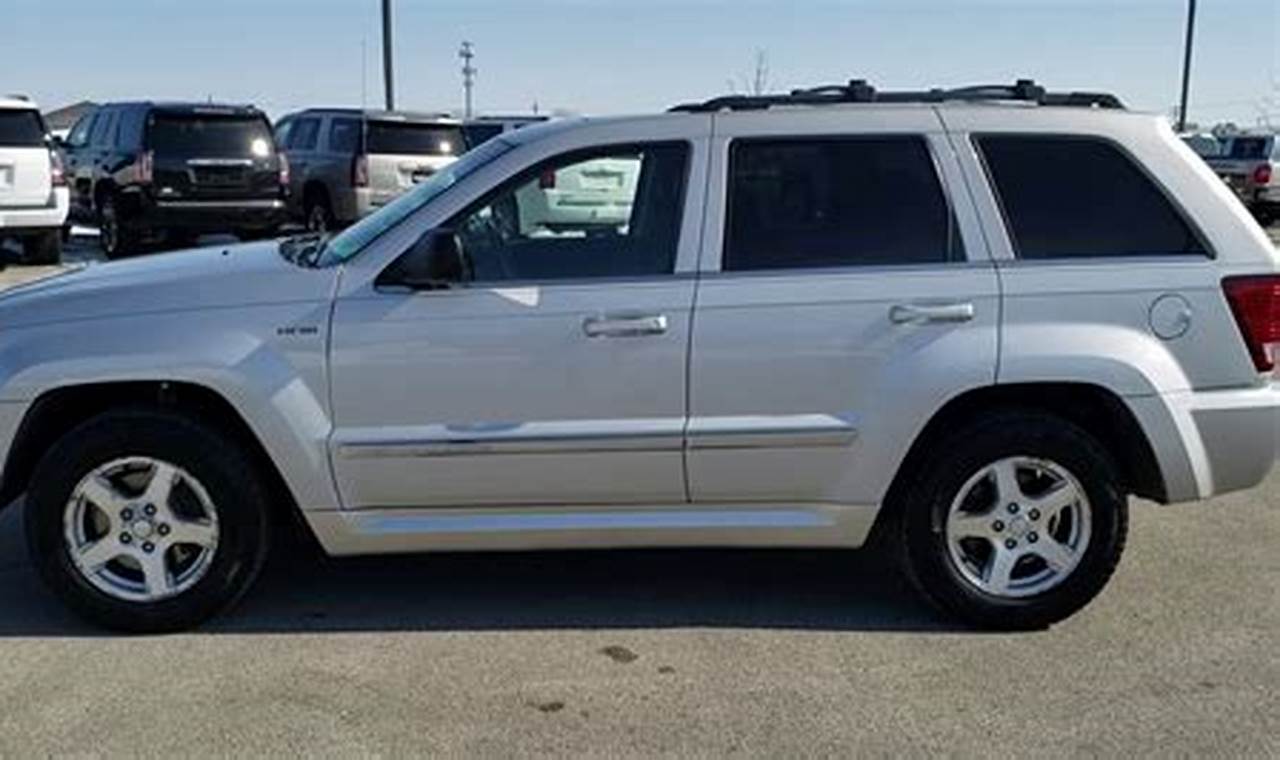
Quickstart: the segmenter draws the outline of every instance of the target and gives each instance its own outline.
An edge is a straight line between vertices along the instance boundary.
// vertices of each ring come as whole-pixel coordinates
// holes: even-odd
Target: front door
[[[701,204],[698,156],[705,156],[705,142],[681,140],[568,150],[532,162],[445,222],[468,263],[466,274],[443,289],[370,288],[337,299],[331,353],[335,431],[331,456],[345,507],[354,509],[500,505],[660,504],[685,502],[682,440],[686,409],[686,368],[699,214],[688,210]]]

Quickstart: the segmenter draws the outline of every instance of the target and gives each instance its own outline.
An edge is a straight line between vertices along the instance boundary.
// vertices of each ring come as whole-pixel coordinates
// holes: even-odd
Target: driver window
[[[688,146],[679,142],[579,152],[552,160],[517,176],[475,207],[463,212],[451,224],[476,281],[549,280],[647,276],[673,273],[684,199]]]

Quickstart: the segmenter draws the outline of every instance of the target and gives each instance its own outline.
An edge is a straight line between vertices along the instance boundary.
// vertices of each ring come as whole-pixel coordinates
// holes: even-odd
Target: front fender
[[[0,333],[0,406],[21,407],[47,393],[72,386],[129,382],[178,382],[202,386],[222,396],[238,413],[269,454],[302,509],[337,509],[339,505],[328,463],[327,442],[332,427],[327,400],[327,376],[324,354],[328,304],[311,302],[215,310],[200,313],[137,315],[106,320],[54,323]]]

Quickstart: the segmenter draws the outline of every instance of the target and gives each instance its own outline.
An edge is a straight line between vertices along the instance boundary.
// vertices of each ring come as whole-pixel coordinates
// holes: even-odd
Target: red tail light
[[[358,155],[354,158],[352,170],[352,182],[355,187],[367,187],[369,184],[369,176],[367,155]]]
[[[553,169],[543,170],[539,178],[539,189],[547,190],[556,188],[556,171]]]
[[[154,153],[151,151],[144,151],[138,156],[135,166],[136,182],[143,184],[148,184],[153,181],[154,169]]]
[[[49,154],[51,179],[51,183],[53,187],[63,187],[67,186],[63,162],[59,154],[55,151],[51,150]]]
[[[1269,163],[1263,164],[1257,167],[1253,174],[1253,183],[1260,185],[1266,185],[1270,183],[1272,178],[1272,168]]]
[[[1224,279],[1223,286],[1226,296],[1258,372],[1272,372],[1276,363],[1276,350],[1280,345],[1280,275],[1231,277]]]
[[[277,153],[278,163],[278,184],[283,187],[289,187],[291,178],[289,162],[286,155],[282,153]]]

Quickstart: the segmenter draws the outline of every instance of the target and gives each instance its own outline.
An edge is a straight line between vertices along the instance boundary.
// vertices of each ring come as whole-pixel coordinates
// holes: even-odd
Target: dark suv
[[[103,105],[82,119],[71,131],[66,144],[66,163],[72,189],[72,219],[101,226],[102,247],[109,258],[134,253],[147,239],[163,236],[169,243],[188,243],[201,233],[232,232],[245,239],[273,235],[284,220],[288,181],[288,161],[277,152],[269,121],[262,112],[251,106],[136,102]]]

